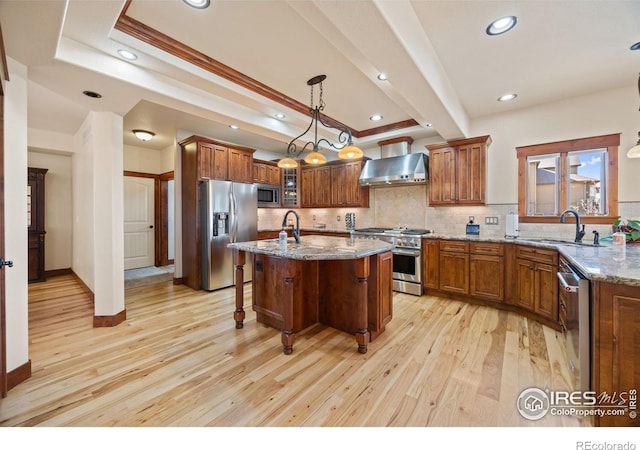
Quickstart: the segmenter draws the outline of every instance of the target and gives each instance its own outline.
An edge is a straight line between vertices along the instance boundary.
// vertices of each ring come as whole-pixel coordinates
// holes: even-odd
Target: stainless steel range
[[[363,228],[352,231],[354,238],[371,239],[377,239],[394,244],[393,255],[393,290],[399,292],[415,295],[422,295],[422,235],[432,233],[432,230],[424,229],[390,228]]]

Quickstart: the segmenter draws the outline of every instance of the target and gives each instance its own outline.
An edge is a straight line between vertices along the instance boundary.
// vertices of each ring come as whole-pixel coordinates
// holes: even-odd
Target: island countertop
[[[358,239],[318,235],[301,236],[301,243],[297,244],[292,238],[288,238],[286,246],[279,244],[278,239],[272,239],[242,242],[228,244],[229,248],[272,256],[303,260],[357,259],[392,250],[393,244],[377,240]]]

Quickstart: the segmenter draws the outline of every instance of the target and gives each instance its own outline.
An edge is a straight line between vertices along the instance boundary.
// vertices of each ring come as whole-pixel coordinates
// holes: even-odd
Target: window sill
[[[613,225],[614,222],[621,217],[616,215],[614,216],[580,216],[580,224],[600,224]],[[559,215],[555,216],[519,216],[519,223],[559,223],[560,217]],[[565,223],[575,223],[575,218],[572,216],[567,216]]]

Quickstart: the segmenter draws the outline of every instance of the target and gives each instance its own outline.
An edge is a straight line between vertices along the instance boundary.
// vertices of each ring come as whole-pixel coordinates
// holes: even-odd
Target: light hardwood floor
[[[233,322],[234,289],[209,293],[167,283],[126,289],[127,321],[114,328],[92,328],[92,306],[72,276],[60,276],[29,287],[29,353],[32,363],[32,377],[11,390],[0,402],[0,426],[414,426],[580,426],[577,418],[549,416],[535,422],[522,419],[516,409],[516,397],[527,387],[571,390],[562,334],[516,314],[429,296],[394,295],[394,318],[364,356],[358,353],[352,336],[318,324],[297,335],[292,356],[281,353],[280,332],[257,323],[249,304],[244,329],[236,330]],[[245,285],[245,299],[251,299],[251,284]]]

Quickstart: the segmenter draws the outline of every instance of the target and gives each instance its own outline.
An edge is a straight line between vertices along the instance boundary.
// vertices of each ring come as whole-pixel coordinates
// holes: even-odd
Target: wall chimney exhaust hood
[[[410,145],[414,140],[409,137],[401,137],[393,139],[379,142],[381,153],[381,158],[366,161],[359,178],[359,185],[364,186],[379,187],[400,185],[419,184],[425,184],[428,179],[428,158],[426,154],[422,153],[410,154]]]

